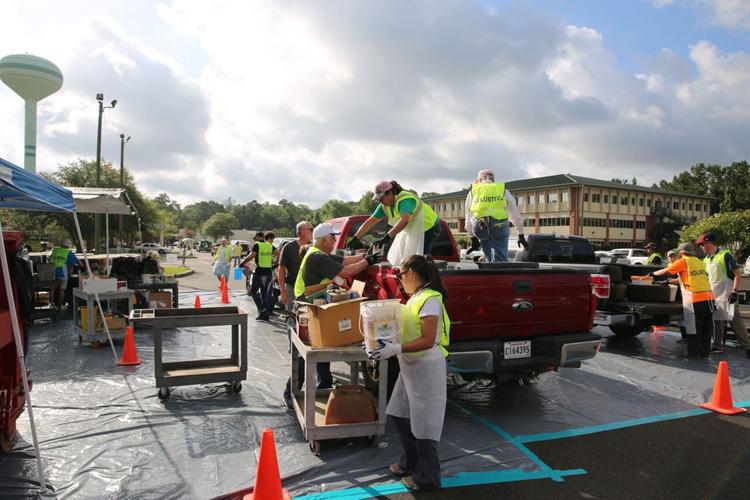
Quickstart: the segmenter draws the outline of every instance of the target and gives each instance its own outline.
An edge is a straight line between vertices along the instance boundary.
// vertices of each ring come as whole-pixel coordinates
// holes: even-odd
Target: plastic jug
[[[241,280],[242,276],[242,269],[239,267],[235,267],[234,270],[234,280]]]
[[[375,349],[379,347],[378,340],[384,340],[397,343],[400,342],[401,329],[401,309],[403,307],[398,299],[366,301],[360,304],[360,331],[364,337],[366,349],[371,350]]]

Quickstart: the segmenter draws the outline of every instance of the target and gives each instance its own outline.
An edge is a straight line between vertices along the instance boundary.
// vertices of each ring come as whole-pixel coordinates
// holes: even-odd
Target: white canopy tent
[[[105,230],[107,263],[109,263],[109,214],[122,215],[135,215],[136,211],[133,204],[129,198],[125,189],[119,188],[98,188],[76,187],[65,187],[72,192],[77,213],[105,214]],[[97,252],[101,254],[100,249],[97,248]]]

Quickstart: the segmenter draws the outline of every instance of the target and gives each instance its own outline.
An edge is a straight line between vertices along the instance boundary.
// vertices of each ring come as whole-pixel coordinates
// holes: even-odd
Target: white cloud
[[[666,48],[633,71],[625,70],[606,44],[607,33],[590,26],[565,26],[523,3],[491,11],[459,0],[363,3],[344,1],[175,1],[149,8],[140,3],[137,17],[55,13],[60,22],[40,35],[30,34],[32,20],[11,10],[9,15],[25,28],[0,37],[0,44],[25,38],[32,50],[59,63],[67,79],[62,91],[40,104],[40,155],[46,165],[94,156],[96,124],[96,91],[121,101],[116,110],[107,110],[104,122],[104,158],[119,159],[119,132],[134,136],[127,148],[126,162],[149,196],[165,190],[184,203],[201,199],[276,200],[283,198],[315,205],[333,196],[354,200],[381,178],[395,178],[420,191],[449,191],[465,186],[481,166],[491,168],[504,180],[566,172],[602,178],[636,176],[645,184],[670,176],[697,161],[730,162],[742,153],[750,123],[747,89],[750,70],[747,52],[725,54],[709,42],[696,43],[687,59]],[[3,89],[0,102],[15,125],[0,128],[1,155],[20,154],[22,103]]]
[[[707,6],[711,12],[715,23],[724,26],[732,28],[750,29],[750,3],[746,0],[701,0],[701,2]]]

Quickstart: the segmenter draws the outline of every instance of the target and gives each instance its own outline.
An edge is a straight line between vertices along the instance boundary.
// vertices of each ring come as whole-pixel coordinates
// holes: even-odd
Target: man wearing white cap
[[[494,172],[488,170],[480,170],[467,195],[465,206],[467,225],[467,232],[479,239],[486,261],[491,262],[507,262],[509,233],[509,218],[516,228],[518,235],[518,246],[527,246],[523,231],[523,221],[513,196],[505,187],[504,183],[495,182]]]
[[[304,301],[316,293],[324,289],[332,282],[338,282],[356,275],[365,270],[369,264],[374,263],[374,258],[366,257],[362,254],[344,257],[332,254],[335,247],[337,233],[330,224],[323,223],[316,226],[313,231],[313,245],[309,247],[301,262],[294,287],[294,295],[297,300]],[[319,389],[331,388],[333,383],[330,367],[330,363],[316,363],[316,370],[318,381],[317,385]],[[284,396],[287,407],[290,407],[290,381],[288,381]],[[304,381],[304,367],[300,371],[300,386]]]
[[[438,215],[413,192],[402,188],[397,181],[382,180],[376,185],[374,193],[373,200],[380,202],[371,216],[361,226],[346,246],[356,248],[360,238],[367,234],[372,227],[386,216],[391,227],[382,238],[375,242],[378,246],[387,247],[399,232],[404,231],[420,212],[423,216],[423,226],[424,236],[423,251],[424,255],[431,255],[432,248],[441,233],[441,227]]]

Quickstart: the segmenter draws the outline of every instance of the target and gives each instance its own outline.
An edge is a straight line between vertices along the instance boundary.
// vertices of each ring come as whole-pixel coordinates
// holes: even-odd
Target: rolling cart
[[[79,341],[94,342],[102,342],[107,340],[107,335],[102,326],[99,332],[96,327],[97,321],[101,319],[100,315],[96,309],[96,300],[94,294],[85,292],[79,288],[73,288],[73,316],[74,330],[78,333]],[[133,294],[132,290],[126,289],[121,291],[109,292],[99,292],[99,299],[104,309],[105,302],[112,308],[112,302],[127,301],[127,310],[131,312],[133,305]],[[119,339],[123,339],[125,335],[125,324],[124,319],[112,319],[112,326],[110,326],[110,334],[113,340]],[[86,307],[86,316],[85,321],[81,315],[79,309],[79,302],[84,302]]]
[[[170,394],[170,387],[214,383],[230,383],[230,389],[236,393],[241,392],[241,381],[247,379],[247,314],[236,306],[169,309],[135,309],[130,312],[130,323],[135,326],[151,326],[153,330],[155,380],[159,399],[167,399]],[[162,334],[163,329],[186,327],[202,327],[204,326],[231,326],[231,352],[228,358],[172,362],[164,362],[162,354],[163,339]]]
[[[368,438],[372,445],[379,436],[385,434],[386,418],[388,360],[382,360],[378,362],[380,376],[377,403],[377,420],[371,422],[325,425],[325,415],[328,399],[332,389],[317,390],[315,384],[315,365],[319,362],[347,362],[350,367],[350,384],[357,385],[360,373],[359,366],[368,359],[365,352],[359,345],[347,347],[327,348],[313,348],[303,342],[298,335],[292,334],[292,401],[295,413],[311,450],[316,456],[320,454],[321,440],[360,437]],[[303,389],[297,389],[299,385],[298,358],[305,359],[305,383]]]

